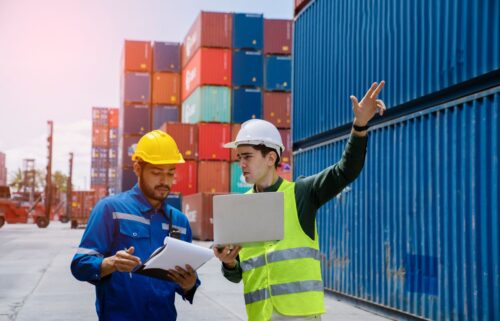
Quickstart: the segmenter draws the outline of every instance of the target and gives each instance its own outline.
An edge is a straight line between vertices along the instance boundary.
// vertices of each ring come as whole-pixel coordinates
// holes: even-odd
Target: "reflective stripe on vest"
[[[309,258],[313,259],[320,260],[320,252],[315,249],[307,247],[300,248],[296,248],[281,250],[270,253],[267,258],[267,262],[270,263],[294,259]],[[240,265],[243,271],[248,271],[252,269],[257,268],[266,264],[265,255],[261,255],[244,261],[240,263]]]
[[[270,285],[272,295],[274,296],[304,292],[311,291],[316,291],[323,292],[323,285],[322,281],[316,281],[301,281],[282,284]],[[270,294],[268,288],[263,288],[244,295],[246,305],[256,302],[270,298]]]

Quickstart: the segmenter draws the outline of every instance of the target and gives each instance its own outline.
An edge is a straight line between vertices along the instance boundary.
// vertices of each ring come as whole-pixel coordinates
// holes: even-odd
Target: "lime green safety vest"
[[[277,192],[284,192],[284,239],[278,242],[264,242],[261,246],[244,248],[239,252],[241,268],[243,272],[244,292],[248,321],[266,321],[271,319],[273,309],[281,314],[291,316],[304,316],[324,313],[324,297],[320,263],[318,235],[315,230],[315,240],[311,240],[303,231],[298,218],[295,197],[295,183],[284,180]],[[253,193],[252,189],[246,193]]]

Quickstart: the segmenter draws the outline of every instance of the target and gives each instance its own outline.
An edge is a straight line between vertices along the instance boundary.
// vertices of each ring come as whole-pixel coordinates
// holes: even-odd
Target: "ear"
[[[268,162],[268,166],[270,166],[274,167],[275,161],[276,163],[277,156],[276,152],[272,151],[268,153],[266,158]]]
[[[133,165],[133,170],[135,174],[137,177],[138,178],[140,177],[141,167],[138,162],[134,162]]]

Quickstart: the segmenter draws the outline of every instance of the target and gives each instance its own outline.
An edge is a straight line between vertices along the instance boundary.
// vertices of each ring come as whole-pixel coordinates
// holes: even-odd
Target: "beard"
[[[139,185],[142,191],[146,197],[161,202],[165,200],[170,192],[170,188],[168,185],[162,184],[157,185],[153,187],[147,186],[145,183],[145,181],[141,171],[141,176],[139,181]],[[160,191],[159,188],[166,189],[166,191]]]

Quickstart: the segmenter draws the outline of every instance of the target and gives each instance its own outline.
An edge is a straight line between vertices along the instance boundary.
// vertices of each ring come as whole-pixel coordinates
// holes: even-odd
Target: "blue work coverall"
[[[191,230],[186,216],[178,210],[168,205],[165,200],[159,210],[154,210],[136,183],[132,189],[123,193],[106,198],[98,202],[92,212],[78,249],[71,263],[71,270],[75,278],[81,281],[88,281],[96,286],[96,309],[100,320],[134,321],[143,320],[159,320],[172,321],[176,320],[177,314],[174,303],[176,292],[191,303],[196,289],[201,283],[198,279],[194,288],[186,294],[176,283],[133,273],[121,272],[115,272],[102,278],[100,277],[101,265],[104,258],[114,255],[118,251],[134,246],[135,250],[133,254],[145,262],[154,250],[163,245],[164,239],[169,233],[169,215],[172,210],[172,221],[173,227],[179,229],[181,240],[192,242]]]

